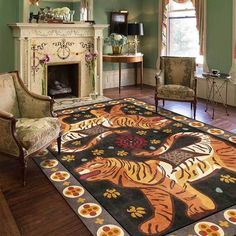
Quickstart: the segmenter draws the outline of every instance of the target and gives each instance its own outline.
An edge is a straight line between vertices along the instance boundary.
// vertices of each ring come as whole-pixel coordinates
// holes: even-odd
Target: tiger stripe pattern
[[[61,138],[62,142],[62,147],[61,151],[66,152],[75,152],[85,150],[97,144],[101,140],[102,134],[100,134],[92,140],[90,145],[87,145],[82,147],[66,148],[66,144],[69,142],[86,137],[87,135],[83,134],[83,131],[100,125],[113,131],[109,132],[104,132],[104,137],[105,137],[114,133],[120,133],[115,129],[125,128],[123,127],[132,128],[137,128],[146,130],[149,129],[156,129],[158,130],[167,125],[173,122],[164,118],[159,116],[153,117],[146,117],[138,115],[127,115],[121,110],[124,104],[120,104],[112,107],[109,113],[104,110],[106,109],[95,109],[90,111],[90,113],[97,117],[88,119],[71,124],[66,123],[65,121],[69,116],[67,115],[59,117],[64,133]],[[50,147],[55,151],[57,150],[56,142]]]
[[[154,151],[140,151],[133,154],[144,157],[150,157],[154,158],[146,161],[137,161],[125,160],[118,158],[106,158],[98,157],[76,168],[75,171],[80,175],[80,179],[91,181],[99,181],[104,180],[109,181],[119,186],[131,188],[137,188],[141,190],[149,201],[153,208],[153,216],[139,226],[141,231],[146,234],[150,235],[165,232],[171,225],[174,214],[173,197],[177,198],[186,205],[186,215],[191,218],[203,217],[217,208],[213,200],[193,187],[191,183],[199,180],[211,174],[219,169],[224,168],[236,172],[236,149],[223,141],[216,139],[206,134],[200,133],[185,132],[175,134],[169,137],[160,148]],[[157,158],[167,152],[178,139],[183,136],[188,137],[195,138],[195,143],[178,149],[193,153],[196,155],[186,160],[175,167],[169,163]]]

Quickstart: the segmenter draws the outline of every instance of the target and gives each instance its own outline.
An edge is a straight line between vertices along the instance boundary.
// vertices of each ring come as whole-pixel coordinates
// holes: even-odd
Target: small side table
[[[216,97],[218,97],[219,101],[224,105],[227,116],[229,115],[227,107],[228,86],[229,79],[232,77],[228,74],[222,73],[217,74],[207,73],[202,73],[203,77],[205,78],[207,82],[206,93],[207,98],[205,112],[207,112],[209,104],[212,106],[212,119],[214,119],[215,110],[215,106],[217,102],[215,100]],[[225,89],[225,98],[222,94]]]
[[[119,94],[121,90],[121,63],[136,63],[135,72],[135,85],[137,85],[137,63],[140,63],[140,80],[141,90],[143,86],[143,54],[131,55],[130,54],[124,55],[120,54],[122,55],[103,55],[103,61],[106,62],[115,63],[119,63]]]

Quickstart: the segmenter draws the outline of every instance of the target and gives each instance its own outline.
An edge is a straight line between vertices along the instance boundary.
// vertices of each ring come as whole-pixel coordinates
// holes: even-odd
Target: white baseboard
[[[103,71],[103,89],[118,87],[119,83],[119,71],[117,70],[113,70],[111,71]],[[131,68],[126,68],[128,69],[122,69],[121,72],[121,86],[134,85],[135,83],[135,69]],[[143,83],[149,85],[155,85],[155,81],[154,77],[155,77],[156,70],[152,69],[144,68],[144,70]],[[140,75],[138,70],[138,84],[140,81]]]
[[[114,70],[110,71],[103,71],[103,89],[118,87],[119,85],[119,70]],[[133,85],[135,82],[135,77],[134,79],[135,74],[135,70],[133,68],[129,68],[127,69],[122,69],[121,72],[121,86]]]

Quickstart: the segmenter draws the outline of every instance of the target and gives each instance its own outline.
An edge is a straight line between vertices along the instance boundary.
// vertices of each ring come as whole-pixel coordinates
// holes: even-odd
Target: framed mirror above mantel
[[[92,21],[93,19],[93,0],[23,0],[23,21],[24,23],[29,22],[29,15],[33,5],[37,5],[40,9],[50,8],[53,9],[66,7],[70,9],[70,10],[74,12],[73,21]]]

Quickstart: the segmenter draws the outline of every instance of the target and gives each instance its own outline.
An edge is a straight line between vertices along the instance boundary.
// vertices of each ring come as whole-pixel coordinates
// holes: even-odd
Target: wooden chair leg
[[[23,159],[22,162],[22,170],[23,174],[22,172],[23,176],[23,186],[26,186],[26,182],[27,170],[27,160]]]
[[[156,111],[157,112],[158,103],[158,99],[156,93],[155,95],[155,99],[154,97],[155,101],[155,105]]]
[[[58,155],[60,155],[61,151],[61,134],[57,139]]]
[[[196,108],[197,104],[195,100],[193,104],[194,114],[194,119],[196,119]]]
[[[158,109],[158,99],[155,99],[155,103],[156,113]]]

